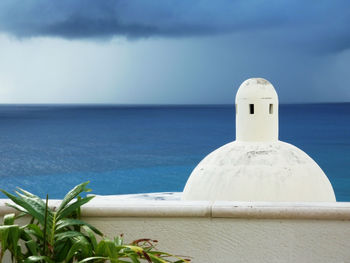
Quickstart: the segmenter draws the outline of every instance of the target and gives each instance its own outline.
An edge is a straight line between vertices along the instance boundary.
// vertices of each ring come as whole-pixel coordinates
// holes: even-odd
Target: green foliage
[[[3,225],[0,226],[0,241],[1,245],[0,256],[0,263],[2,261],[5,251],[10,251],[13,262],[23,263],[40,262],[56,263],[60,262],[65,263],[77,262],[81,263],[88,262],[106,262],[117,263],[130,262],[134,263],[143,262],[151,262],[160,263],[173,262],[177,263],[182,262],[189,262],[189,260],[185,260],[163,252],[157,251],[154,245],[156,241],[145,239],[136,240],[131,244],[124,244],[122,236],[110,240],[104,237],[102,233],[96,228],[80,219],[80,207],[91,200],[94,196],[84,197],[79,196],[81,193],[91,191],[87,187],[88,181],[77,186],[67,193],[57,210],[53,209],[48,206],[48,195],[45,202],[39,197],[19,188],[15,195],[9,193],[3,190],[0,190],[2,192],[16,204],[6,204],[19,211],[18,215],[12,214],[5,215]],[[23,216],[29,216],[31,219],[29,223],[23,226],[15,224],[16,219]],[[96,236],[100,236],[101,241],[97,242]]]
[[[95,256],[86,258],[83,260],[79,261],[79,263],[90,262],[109,262],[114,263],[131,262],[135,263],[146,262],[163,263],[172,262],[177,263],[184,262],[188,262],[191,260],[180,258],[165,252],[157,251],[154,244],[158,242],[156,240],[144,239],[137,240],[130,244],[124,244],[123,236],[120,236],[113,239],[115,240],[104,239],[99,242],[96,251]],[[174,261],[170,259],[176,259]]]

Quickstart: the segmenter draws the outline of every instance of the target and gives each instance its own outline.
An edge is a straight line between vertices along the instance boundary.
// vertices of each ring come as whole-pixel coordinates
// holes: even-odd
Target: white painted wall
[[[286,262],[328,262],[350,262],[350,203],[260,203],[216,202],[146,201],[104,201],[97,198],[84,207],[82,213],[85,220],[96,226],[111,237],[123,233],[128,241],[140,238],[150,238],[159,240],[159,248],[169,252],[192,257],[194,262],[206,263],[257,262],[261,263]],[[9,213],[11,209],[0,205],[0,214]]]
[[[350,204],[309,204],[247,203],[219,202],[212,204],[204,202],[196,203],[191,202],[184,206],[179,202],[173,202],[157,208],[157,203],[139,204],[134,203],[129,209],[126,203],[122,203],[115,206],[109,206],[109,212],[100,217],[94,216],[92,207],[85,211],[87,220],[112,235],[123,233],[129,241],[143,237],[159,240],[160,248],[175,254],[191,256],[194,262],[205,263],[257,262],[261,263],[286,262],[319,262],[350,262]]]
[[[287,262],[293,263],[312,262],[324,263],[337,262],[350,262],[350,252],[349,248],[350,236],[350,226],[349,221],[317,220],[257,219],[205,218],[150,218],[127,217],[123,218],[89,218],[88,221],[111,233],[124,233],[129,241],[142,237],[158,239],[160,244],[159,248],[180,255],[192,256],[194,262],[203,263],[260,262],[258,263]]]

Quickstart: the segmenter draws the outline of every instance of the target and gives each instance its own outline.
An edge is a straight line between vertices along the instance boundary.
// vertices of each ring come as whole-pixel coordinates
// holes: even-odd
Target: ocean
[[[213,106],[135,106],[55,105],[50,106],[2,105],[0,109],[0,188],[13,192],[17,186],[44,197],[48,193],[50,198],[60,198],[75,185],[88,180],[94,194],[107,195],[154,192],[182,191],[189,175],[198,162],[215,149],[235,139],[235,114],[233,105]],[[350,201],[350,102],[337,104],[299,104],[279,105],[280,140],[292,143],[307,153],[317,162],[327,175],[335,189],[337,201]]]

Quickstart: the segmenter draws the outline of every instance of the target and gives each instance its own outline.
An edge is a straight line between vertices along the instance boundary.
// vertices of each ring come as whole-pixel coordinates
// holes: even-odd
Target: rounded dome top
[[[239,100],[243,100],[252,99],[250,100],[258,99],[269,100],[269,99],[273,100],[277,100],[278,98],[277,94],[273,86],[268,80],[261,78],[252,78],[245,80],[240,86],[237,92],[236,97],[236,102]]]
[[[304,152],[293,145],[281,141],[271,142],[244,142],[234,141],[223,146],[211,153],[202,160],[193,171],[187,182],[182,196],[183,200],[230,201],[267,201],[290,202],[331,202],[336,201],[332,186],[327,177],[317,163]]]

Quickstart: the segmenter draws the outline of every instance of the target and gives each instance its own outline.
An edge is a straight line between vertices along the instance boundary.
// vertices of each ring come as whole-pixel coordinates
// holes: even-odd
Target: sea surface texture
[[[62,198],[67,191],[77,184],[90,180],[90,186],[95,194],[109,195],[137,193],[182,191],[189,175],[198,162],[215,149],[235,139],[235,117],[234,106],[229,106],[139,106],[135,107],[109,106],[0,106],[0,188],[13,192],[17,186],[44,197],[47,192],[50,198]],[[316,104],[280,105],[280,140],[292,143],[306,152],[317,162],[327,175],[335,189],[337,201],[350,201],[350,104]]]

